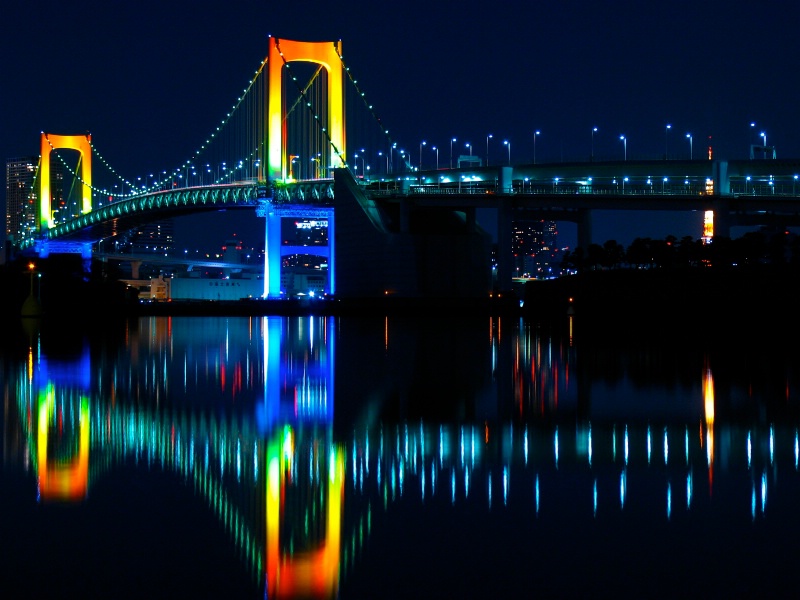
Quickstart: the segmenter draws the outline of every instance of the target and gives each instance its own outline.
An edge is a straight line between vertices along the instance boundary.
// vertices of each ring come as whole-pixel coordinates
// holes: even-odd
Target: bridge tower
[[[80,152],[80,173],[82,196],[81,215],[92,211],[91,188],[92,183],[91,166],[92,162],[91,139],[91,134],[79,135],[58,135],[41,132],[41,164],[39,176],[40,186],[40,211],[38,225],[40,231],[51,229],[54,225],[52,209],[52,198],[50,186],[50,167],[51,151],[60,148],[72,149]]]
[[[270,37],[267,64],[269,92],[267,123],[267,157],[268,179],[286,181],[289,164],[285,143],[282,84],[283,67],[289,62],[309,62],[321,65],[327,71],[327,104],[328,124],[322,124],[329,136],[328,166],[335,168],[344,166],[345,158],[345,125],[344,121],[343,66],[340,58],[342,46],[341,41],[331,42],[305,42],[281,39]]]
[[[282,81],[285,65],[292,62],[310,62],[322,66],[327,72],[327,123],[322,123],[329,141],[325,165],[338,168],[345,165],[344,71],[340,57],[342,46],[341,41],[331,42],[304,42],[270,37],[267,61],[267,70],[269,90],[267,121],[267,176],[270,181],[287,181],[287,169],[291,171],[291,156],[287,156],[283,90]],[[265,274],[264,297],[280,298],[281,245],[281,217],[286,216],[308,216],[308,207],[293,207],[287,203],[278,207],[272,202],[267,202],[257,213],[265,218]],[[333,210],[327,210],[322,217],[328,219],[329,237],[329,258],[328,291],[334,293],[333,246]]]

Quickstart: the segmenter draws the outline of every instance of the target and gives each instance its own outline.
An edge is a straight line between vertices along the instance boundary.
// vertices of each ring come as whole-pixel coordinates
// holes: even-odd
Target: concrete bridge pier
[[[500,193],[507,194],[513,193],[513,167],[509,166],[504,166],[499,169],[499,189]]]
[[[497,250],[496,254],[497,266],[497,291],[504,292],[512,290],[513,268],[513,254],[512,233],[513,221],[512,216],[511,197],[507,196],[500,197],[497,213]]]
[[[728,198],[715,198],[713,212],[713,237],[730,238],[731,234],[731,220],[729,202]]]
[[[262,214],[265,218],[265,253],[264,284],[264,298],[279,298],[281,294],[280,268],[281,264],[281,219],[272,203],[267,203]]]
[[[592,242],[592,209],[581,209],[578,211],[579,215],[577,223],[577,242],[578,246],[586,251]]]

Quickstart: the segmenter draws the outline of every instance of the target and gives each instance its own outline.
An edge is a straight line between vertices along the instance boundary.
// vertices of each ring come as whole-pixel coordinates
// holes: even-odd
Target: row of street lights
[[[397,146],[395,142],[387,153],[379,151],[378,156],[385,159],[385,168],[387,175],[392,169],[390,158]],[[423,170],[423,147],[428,146],[427,140],[422,140],[418,147],[418,161],[417,170]],[[490,140],[494,138],[494,134],[488,134],[485,139],[486,147],[486,165],[490,165]],[[591,150],[590,159],[594,161],[594,136],[600,130],[596,126],[591,128]],[[541,130],[534,130],[533,135],[533,163],[536,164],[536,140],[541,134]],[[459,138],[453,137],[449,139],[450,149],[449,167],[453,169],[453,145]],[[665,130],[665,160],[668,156],[668,142],[669,132],[672,128],[672,124],[667,124]],[[621,134],[619,138],[623,145],[623,159],[627,161],[627,136]],[[364,149],[361,149],[361,155],[355,154],[356,160],[360,156],[362,160],[362,176],[366,175],[367,167],[365,163]],[[690,132],[685,135],[689,141],[690,151],[690,160],[693,160],[693,136]],[[511,165],[511,144],[510,140],[504,140],[503,145],[507,147],[508,164]],[[436,153],[436,171],[440,167],[439,157],[439,146],[431,146],[431,150]],[[473,145],[467,141],[464,146],[471,157],[473,154]],[[405,159],[408,154],[403,150],[399,150],[399,154]],[[766,134],[762,132],[761,136],[766,147]]]
[[[599,131],[597,126],[591,128],[591,148],[590,159],[594,162],[594,135]],[[540,130],[533,131],[533,163],[536,164],[536,138],[542,134]],[[669,132],[672,128],[672,124],[667,124],[665,138],[665,160],[668,156],[668,136]],[[623,142],[623,158],[627,161],[627,137],[621,134],[619,139]],[[489,140],[495,137],[491,134],[486,135],[486,165],[489,166]],[[453,143],[457,141],[456,136],[450,139],[450,168],[453,169]],[[693,135],[687,132],[686,137],[689,141],[690,151],[690,160],[693,160]],[[422,146],[426,144],[424,140],[420,145],[420,169],[422,166]],[[510,165],[510,151],[511,143],[506,140],[502,143],[508,147]],[[472,145],[466,142],[465,146],[469,151],[471,157],[472,154]],[[763,139],[766,148],[766,134],[762,132],[760,135]],[[438,149],[437,151],[437,170],[438,168]]]

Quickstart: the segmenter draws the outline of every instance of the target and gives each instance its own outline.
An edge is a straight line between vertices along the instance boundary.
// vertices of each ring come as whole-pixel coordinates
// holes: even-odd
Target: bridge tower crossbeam
[[[319,64],[327,71],[327,107],[328,123],[323,125],[329,137],[328,164],[335,167],[343,166],[345,159],[345,128],[343,82],[344,78],[341,56],[342,42],[306,42],[281,39],[270,37],[267,64],[269,91],[267,121],[267,159],[268,177],[272,180],[286,181],[289,162],[285,145],[282,81],[283,67],[290,62],[309,62]]]
[[[39,230],[43,231],[54,227],[54,221],[52,213],[52,204],[50,176],[50,167],[51,151],[60,148],[70,149],[78,151],[81,156],[81,170],[80,175],[82,186],[82,199],[81,214],[91,213],[92,207],[91,193],[92,189],[92,177],[91,168],[92,164],[91,135],[58,135],[41,132],[41,170],[39,174],[40,190],[40,209],[38,223]]]

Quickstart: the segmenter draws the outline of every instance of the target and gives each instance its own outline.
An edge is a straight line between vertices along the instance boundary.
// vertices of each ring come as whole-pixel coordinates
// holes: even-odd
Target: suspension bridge
[[[416,296],[485,297],[488,292],[511,289],[512,269],[511,230],[514,219],[531,218],[577,223],[579,247],[592,244],[592,213],[605,210],[702,211],[706,218],[702,237],[729,236],[732,226],[762,224],[800,225],[800,201],[796,192],[800,162],[792,160],[749,160],[627,161],[545,164],[511,164],[510,143],[507,164],[485,165],[480,157],[459,157],[454,167],[451,144],[449,166],[440,169],[438,148],[434,168],[423,169],[422,143],[418,154],[404,150],[384,124],[344,60],[341,42],[303,42],[270,37],[268,53],[228,112],[184,162],[144,177],[126,178],[102,156],[89,133],[75,136],[41,133],[41,155],[33,193],[38,202],[35,226],[21,242],[21,248],[41,256],[61,252],[81,253],[88,260],[100,242],[150,222],[206,211],[248,210],[265,221],[263,297],[281,298],[281,258],[298,250],[281,244],[282,218],[309,218],[327,222],[329,244],[307,248],[307,253],[323,256],[327,265],[327,294],[342,296]],[[52,194],[52,164],[56,159],[72,178],[72,194],[59,201]],[[493,211],[497,229],[488,233],[478,222],[479,211]],[[492,243],[497,243],[497,277],[492,277]]]

